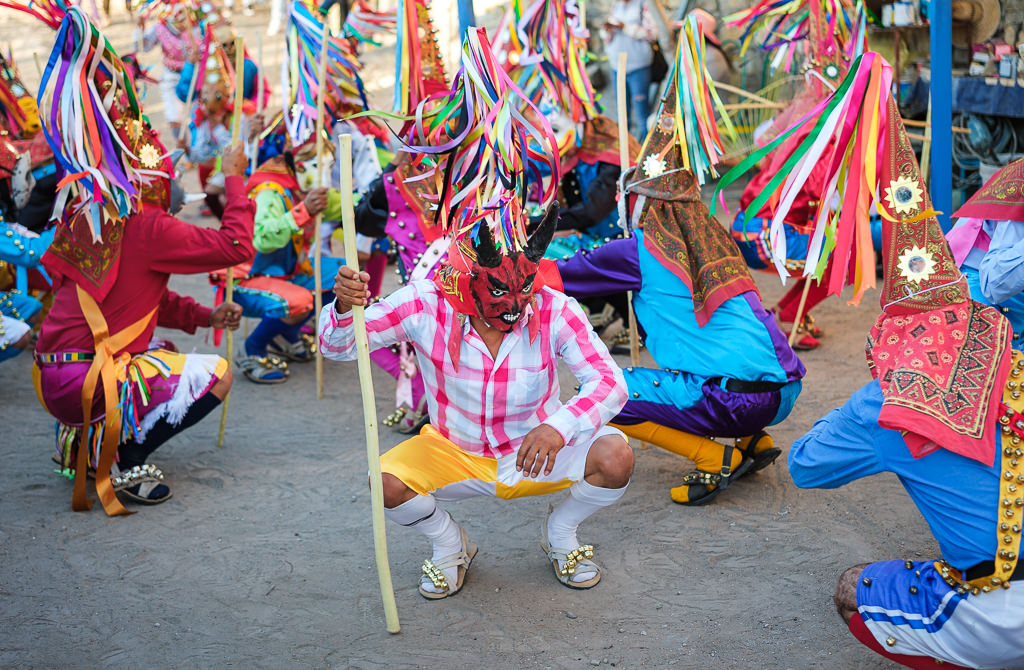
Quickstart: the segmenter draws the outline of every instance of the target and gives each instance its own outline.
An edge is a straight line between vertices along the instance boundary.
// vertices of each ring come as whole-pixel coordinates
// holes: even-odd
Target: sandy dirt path
[[[574,592],[557,583],[539,547],[540,526],[550,499],[472,500],[449,506],[481,548],[464,591],[449,601],[427,602],[416,593],[420,563],[429,551],[417,533],[389,526],[389,547],[403,633],[396,637],[385,633],[373,562],[360,399],[355,365],[326,363],[326,399],[315,401],[312,365],[296,365],[286,386],[261,388],[237,377],[225,449],[216,448],[217,419],[212,416],[161,448],[152,459],[164,469],[175,494],[173,500],[124,519],[70,512],[71,483],[52,472],[53,423],[34,398],[27,354],[0,366],[0,668],[246,668],[582,667],[889,668],[852,640],[830,602],[836,577],[848,565],[871,560],[931,557],[938,551],[925,525],[894,476],[877,476],[833,492],[795,489],[783,462],[735,484],[711,506],[691,509],[673,504],[667,494],[692,464],[658,449],[637,450],[636,476],[622,502],[585,523],[580,538],[595,545],[605,578],[594,591]],[[808,370],[803,392],[790,418],[771,432],[784,450],[817,419],[867,381],[863,340],[878,311],[876,291],[857,309],[833,298],[815,312],[827,332],[825,347],[802,356]],[[53,32],[4,10],[0,15],[0,43],[10,42],[31,87],[38,81],[30,53],[48,54]],[[212,303],[206,278],[174,277],[172,289]],[[212,351],[208,338],[158,330],[184,350]],[[381,416],[392,407],[393,382],[376,373],[376,395]],[[261,7],[255,18],[236,17],[248,40],[267,25],[267,10]],[[119,49],[130,43],[128,17],[119,14],[108,32]],[[377,54],[371,60],[378,93],[388,94],[386,57]],[[758,275],[766,305],[774,304],[783,291],[774,276]],[[276,73],[282,51],[265,37],[269,71]],[[160,128],[159,91],[153,86],[145,103]],[[398,444],[400,435],[382,428],[382,449]],[[183,218],[209,225],[191,204]],[[563,390],[575,384],[563,368]]]

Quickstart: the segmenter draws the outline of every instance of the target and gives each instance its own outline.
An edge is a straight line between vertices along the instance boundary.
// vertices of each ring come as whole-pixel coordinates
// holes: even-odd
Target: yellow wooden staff
[[[240,136],[243,100],[244,76],[244,47],[243,38],[239,36],[235,40],[235,78],[234,103],[232,118],[232,145],[238,144]],[[224,397],[218,436],[218,447],[223,448],[230,396],[230,390]],[[234,280],[234,267],[228,267],[226,274],[226,286],[225,305],[233,302]],[[232,329],[226,329],[226,346],[228,365],[231,366],[234,354],[234,338]]]
[[[376,563],[385,616],[387,631],[393,634],[398,633],[400,629],[387,552],[382,481],[380,461],[376,407],[372,381],[368,339],[363,306],[353,306],[352,309],[365,423],[366,444],[371,495],[372,521]],[[341,175],[340,189],[346,266],[359,273],[353,205],[351,162],[351,135],[343,134],[339,139],[339,156]]]
[[[627,102],[626,93],[626,65],[627,53],[619,53],[618,62],[616,87],[617,97],[618,137],[620,164],[620,173],[624,175],[630,164],[629,156]],[[635,313],[633,309],[633,291],[627,291],[627,298],[629,343],[631,364],[635,367],[639,367],[639,342],[638,331]],[[624,236],[631,237],[630,227],[627,222],[623,222]],[[626,198],[625,183],[623,179],[623,191],[619,194],[619,198]],[[640,447],[646,449],[646,443],[640,441]]]
[[[627,111],[626,88],[626,63],[627,53],[619,53],[617,75],[617,102],[618,124],[618,137],[620,164],[621,173],[625,173],[629,166]],[[632,306],[632,291],[627,291],[628,312],[628,324],[630,340],[630,358],[633,366],[639,366],[639,345],[636,318]],[[631,237],[629,225],[624,225],[625,237]],[[620,197],[625,198],[626,194],[624,189]]]
[[[323,27],[318,78],[319,85],[317,99],[315,154],[317,162],[317,188],[324,186],[324,173],[325,163],[322,159],[325,107],[325,94],[327,86],[326,74],[328,43],[330,33],[325,20]],[[319,318],[322,307],[321,266],[321,252],[322,238],[321,225],[323,217],[321,212],[314,219],[314,332],[319,334]],[[318,349],[315,360],[317,399],[324,399],[323,358]]]

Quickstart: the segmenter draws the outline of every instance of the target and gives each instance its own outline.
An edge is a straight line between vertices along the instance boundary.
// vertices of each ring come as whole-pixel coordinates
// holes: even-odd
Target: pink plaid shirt
[[[412,342],[427,391],[426,396],[432,425],[456,445],[467,452],[495,458],[516,452],[527,432],[544,422],[562,434],[567,446],[584,443],[623,408],[627,398],[625,378],[574,299],[547,288],[538,291],[534,307],[503,339],[495,360],[467,318],[461,325],[457,314],[430,280],[413,282],[365,310],[370,350],[402,342]],[[356,352],[351,312],[338,316],[333,303],[324,307],[320,321],[320,348],[326,359],[355,360]],[[581,383],[578,393],[565,404],[561,403],[556,357],[563,359]],[[458,372],[447,349],[451,328],[462,328]],[[526,319],[540,319],[539,332],[531,344]]]

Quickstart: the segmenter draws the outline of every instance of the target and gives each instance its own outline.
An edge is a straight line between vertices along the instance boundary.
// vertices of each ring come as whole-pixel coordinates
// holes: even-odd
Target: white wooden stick
[[[383,495],[375,398],[372,384],[371,365],[365,319],[364,306],[352,306],[352,313],[365,423],[366,447],[369,471],[373,533],[377,571],[383,604],[387,631],[393,634],[400,632],[400,627],[392,582],[387,550]],[[359,272],[352,192],[351,153],[351,135],[343,134],[339,139],[339,156],[341,175],[341,197],[346,266]]]
[[[238,143],[240,138],[244,81],[243,73],[244,69],[244,47],[243,38],[239,36],[235,40],[235,79],[234,108],[232,114],[232,146]],[[230,397],[230,389],[223,399],[217,446],[223,449]],[[226,283],[225,304],[233,302],[234,280],[234,267],[228,267],[226,274]],[[232,330],[226,329],[226,358],[230,369],[234,354],[234,335]],[[198,70],[198,66],[193,75],[193,89],[194,85],[195,74]]]
[[[262,34],[257,34],[257,60],[256,64],[257,76],[257,94],[256,103],[257,111],[261,113],[264,109],[265,81],[262,68]],[[250,160],[250,176],[256,171],[258,160],[258,155],[259,143],[258,138],[263,129],[263,128],[256,129],[257,140],[253,148],[253,153]]]
[[[788,338],[788,343],[791,348],[796,340],[801,321],[804,315],[804,310],[809,291],[813,278],[808,276],[804,278],[805,282],[801,297],[799,302],[793,327]]]
[[[626,85],[626,65],[627,53],[621,52],[618,59],[617,82],[618,140],[621,173],[625,173],[629,166]],[[629,313],[628,318],[630,341],[630,358],[633,366],[639,366],[639,349],[638,334],[635,314],[632,307],[632,291],[628,291],[627,298]],[[628,225],[624,227],[626,237],[631,236]],[[623,192],[620,197],[625,198],[627,193]]]
[[[616,75],[616,82],[618,126],[618,138],[620,165],[620,173],[625,173],[629,167],[628,132],[628,119],[625,76],[627,54],[623,52],[619,54]],[[627,291],[627,319],[629,334],[630,356],[632,366],[639,367],[639,342],[638,331],[635,313],[633,309],[633,296],[632,291]],[[625,237],[631,237],[630,227],[626,223],[623,227]],[[647,444],[642,441],[638,441],[641,449],[647,449]],[[627,195],[624,189],[618,196],[625,199]]]
[[[324,162],[322,158],[325,105],[325,92],[327,87],[326,74],[328,43],[330,33],[325,19],[323,26],[318,78],[317,117],[315,126],[316,138],[315,146],[317,165],[317,188],[322,187],[324,183]],[[319,334],[319,317],[322,306],[321,267],[321,251],[322,239],[321,226],[323,218],[322,213],[315,216],[314,245],[314,332]],[[323,358],[318,349],[315,361],[317,399],[324,399]]]

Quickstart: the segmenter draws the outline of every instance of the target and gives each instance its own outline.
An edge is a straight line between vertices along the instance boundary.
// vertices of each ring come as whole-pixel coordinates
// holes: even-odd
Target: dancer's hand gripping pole
[[[238,143],[240,138],[242,113],[244,80],[243,76],[244,68],[244,47],[243,38],[235,37],[235,77],[234,104],[232,114],[232,146]],[[223,449],[230,396],[230,389],[223,399],[217,446]],[[225,304],[233,302],[234,278],[234,267],[228,267],[226,274]],[[234,332],[230,329],[226,329],[226,352],[229,368],[234,355]],[[193,90],[195,84],[193,75]]]
[[[372,383],[368,340],[363,306],[353,306],[352,309],[365,423],[366,444],[370,483],[373,533],[376,562],[387,630],[391,633],[398,633],[400,629],[387,552],[382,480],[379,449],[376,407]],[[359,273],[352,192],[351,134],[342,134],[339,139],[338,159],[341,171],[341,202],[346,266]]]

